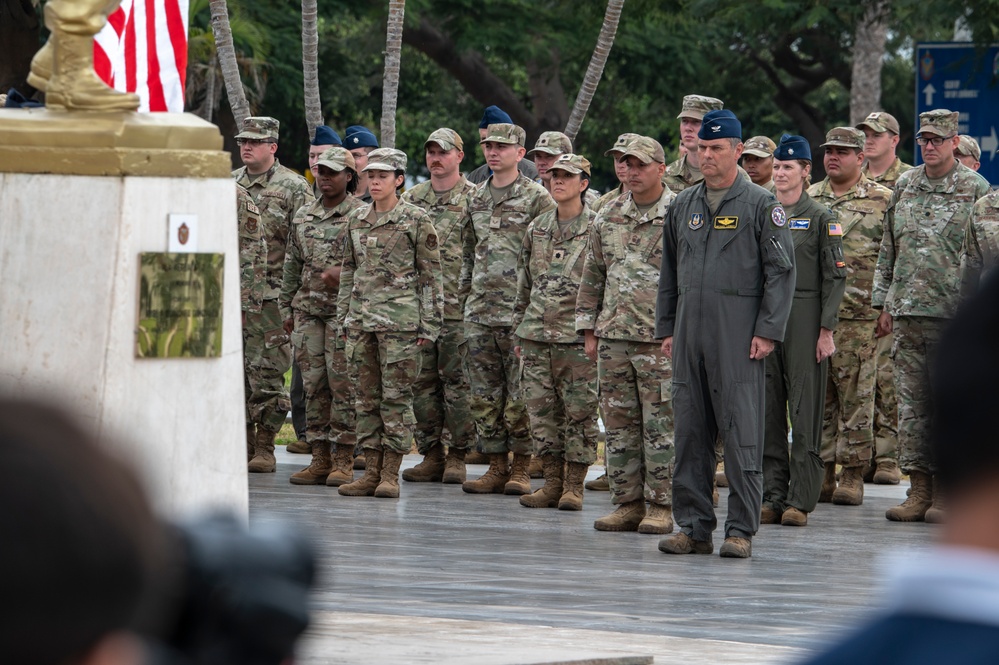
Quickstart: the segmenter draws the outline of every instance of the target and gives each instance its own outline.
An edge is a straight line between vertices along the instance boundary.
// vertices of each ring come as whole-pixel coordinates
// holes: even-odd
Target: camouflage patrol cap
[[[392,171],[405,170],[407,165],[407,157],[405,153],[399,150],[391,148],[379,148],[368,154],[368,164],[361,170],[364,172],[371,170]]]
[[[277,119],[270,117],[248,117],[243,121],[240,133],[236,135],[235,139],[249,139],[264,140],[269,139],[278,140],[280,123]]]
[[[589,178],[591,171],[591,163],[583,156],[570,153],[566,153],[559,156],[552,166],[550,170],[560,170],[565,171],[571,174],[584,174]]]
[[[339,172],[349,168],[356,172],[356,163],[352,154],[346,149],[340,146],[335,146],[324,151],[316,162],[317,166],[325,166],[335,171]]]
[[[826,142],[819,147],[823,147],[835,146],[856,149],[862,151],[864,148],[866,137],[863,132],[854,127],[844,127],[832,128],[826,135]]]
[[[431,143],[437,143],[443,150],[448,151],[454,149],[463,150],[463,142],[460,136],[455,130],[448,128],[439,128],[432,133],[424,144],[424,147]]]
[[[968,135],[959,135],[959,143],[956,152],[961,155],[974,157],[975,161],[980,161],[981,155],[981,149],[977,141],[972,137]]]
[[[755,136],[744,142],[743,154],[747,154],[762,158],[772,157],[776,148],[776,144],[768,137],[764,136]]]
[[[704,115],[711,110],[719,110],[724,107],[724,103],[720,100],[716,98],[698,95],[688,95],[683,98],[682,105],[682,109],[676,118],[690,118],[698,120],[702,120]]]
[[[532,153],[541,152],[551,155],[559,155],[572,153],[573,149],[572,143],[568,136],[560,132],[551,131],[541,133],[533,149],[526,153],[530,156]]]
[[[920,124],[917,137],[924,132],[928,132],[943,137],[950,137],[958,134],[958,126],[959,114],[946,109],[938,109],[925,112],[919,115]]]
[[[624,133],[619,135],[612,148],[608,150],[603,154],[610,157],[612,153],[621,153],[623,154],[627,146],[633,139],[641,135],[634,133]]]
[[[491,142],[524,146],[526,141],[526,133],[523,128],[514,124],[504,123],[498,123],[489,125],[486,132],[486,137],[481,140],[480,143]]]
[[[627,146],[622,152],[622,156],[633,156],[637,158],[644,164],[648,164],[652,162],[665,163],[665,153],[660,143],[652,138],[645,136],[636,136]]]
[[[877,133],[889,132],[895,135],[899,135],[900,131],[898,122],[895,117],[888,113],[884,112],[872,112],[860,123],[855,128],[862,130],[867,127]]]

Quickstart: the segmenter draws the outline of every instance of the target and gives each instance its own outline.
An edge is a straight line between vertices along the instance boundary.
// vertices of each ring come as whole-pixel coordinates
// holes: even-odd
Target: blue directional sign
[[[978,47],[966,42],[924,43],[917,45],[915,86],[916,114],[933,109],[945,108],[960,113],[959,133],[975,137],[982,149],[980,173],[994,186],[999,184],[999,136],[996,131],[999,126],[999,45],[986,48]],[[921,163],[919,148],[915,146],[916,163]]]

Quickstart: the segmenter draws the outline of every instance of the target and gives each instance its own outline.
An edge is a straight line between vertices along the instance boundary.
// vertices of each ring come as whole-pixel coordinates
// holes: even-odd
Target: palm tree
[[[234,118],[238,128],[250,114],[249,106],[239,74],[239,68],[235,51],[226,0],[209,0],[212,20],[212,28],[222,74]]]
[[[319,86],[318,67],[318,53],[317,0],[302,0],[302,51],[305,113],[310,139],[314,138],[316,126],[324,124],[323,119]]]
[[[565,133],[574,141],[594,96],[612,47],[623,8],[625,0],[608,0],[604,20],[588,67],[565,129]]]
[[[383,78],[383,91],[380,145],[384,147],[395,147],[395,120],[399,82],[402,38],[405,7],[405,0],[390,0],[387,24],[384,77]]]
[[[857,24],[852,52],[852,70],[850,100],[850,124],[854,125],[863,121],[867,114],[881,108],[882,80],[882,68],[884,60],[889,19],[891,12],[891,0],[869,0],[866,4],[863,17]]]

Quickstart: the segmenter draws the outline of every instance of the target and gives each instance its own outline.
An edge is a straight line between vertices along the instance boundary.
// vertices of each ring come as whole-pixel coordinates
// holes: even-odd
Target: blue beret
[[[320,125],[316,127],[315,134],[315,138],[311,141],[311,145],[315,146],[328,145],[333,145],[342,146],[342,142],[337,132],[325,125]]]
[[[782,161],[797,160],[801,159],[805,160],[812,161],[810,146],[807,140],[803,136],[783,134],[774,153],[774,159]]]
[[[493,105],[486,108],[479,125],[479,129],[484,129],[493,124],[514,124],[510,116],[497,106]]]
[[[357,125],[347,127],[343,144],[348,150],[357,148],[366,147],[378,148],[379,144],[373,132],[365,127]]]
[[[736,138],[741,140],[742,136],[741,123],[732,111],[725,109],[710,111],[703,116],[702,123],[698,133],[698,138],[705,140],[711,140],[725,138]]]

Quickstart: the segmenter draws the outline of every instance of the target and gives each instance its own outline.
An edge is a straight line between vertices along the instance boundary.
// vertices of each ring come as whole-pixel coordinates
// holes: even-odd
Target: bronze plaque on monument
[[[224,254],[206,253],[140,253],[139,297],[136,334],[136,358],[211,358],[221,356]]]

